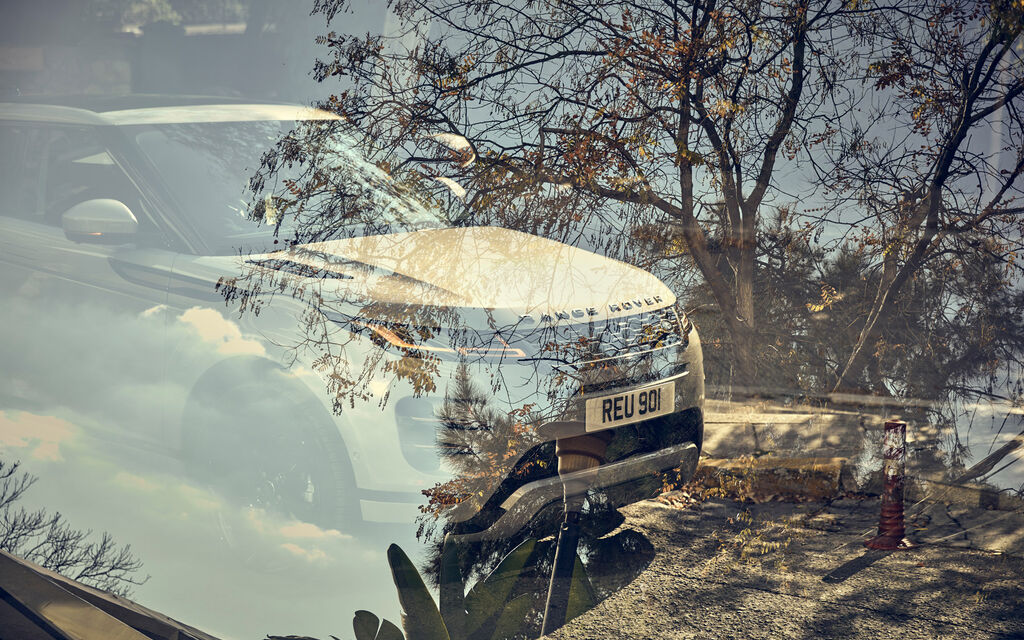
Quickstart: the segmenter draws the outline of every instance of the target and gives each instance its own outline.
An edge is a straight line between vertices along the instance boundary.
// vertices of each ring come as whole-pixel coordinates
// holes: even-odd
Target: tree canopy
[[[501,3],[454,0],[401,0],[393,3],[389,32],[359,36],[328,34],[320,40],[332,53],[314,69],[318,80],[341,79],[338,91],[323,102],[363,133],[366,153],[385,170],[431,199],[461,210],[465,224],[498,224],[572,240],[588,231],[603,235],[604,249],[654,267],[667,260],[681,271],[696,269],[715,309],[718,341],[728,346],[733,383],[760,386],[780,361],[772,337],[786,329],[795,364],[821,366],[814,378],[818,390],[856,389],[890,393],[915,386],[887,384],[869,372],[884,352],[891,315],[907,312],[899,300],[920,276],[939,288],[930,292],[950,321],[950,304],[971,305],[972,293],[940,272],[995,259],[1007,268],[998,302],[1013,306],[1022,162],[1020,95],[1023,90],[1020,2],[751,2],[557,2]],[[856,336],[824,357],[809,328],[778,316],[779,299],[756,289],[770,284],[811,296],[798,304],[853,312],[842,331]],[[813,263],[774,261],[771,246],[779,232],[802,235],[821,252]],[[861,281],[826,282],[852,260],[872,275]],[[331,20],[347,9],[343,0],[317,0],[314,10]],[[653,257],[637,248],[658,248]]]

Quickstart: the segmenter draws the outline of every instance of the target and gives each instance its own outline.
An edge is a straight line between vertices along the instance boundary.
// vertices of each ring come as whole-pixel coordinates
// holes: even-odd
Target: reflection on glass
[[[5,218],[7,325],[23,327],[24,341],[5,343],[12,408],[67,419],[83,439],[70,442],[99,490],[157,500],[153,519],[119,517],[121,533],[146,531],[166,512],[190,532],[163,526],[149,549],[166,562],[189,550],[171,541],[203,540],[201,556],[231,568],[225,573],[290,584],[312,564],[375,567],[375,580],[388,581],[379,535],[391,536],[413,555],[431,582],[444,537],[457,544],[461,575],[486,575],[525,540],[540,540],[557,528],[563,491],[553,444],[597,429],[608,446],[602,470],[578,492],[587,518],[581,558],[622,521],[614,507],[654,494],[659,472],[694,464],[701,441],[702,368],[699,338],[668,289],[648,272],[555,241],[491,226],[446,227],[446,216],[355,154],[338,121],[321,112],[249,105],[172,105],[74,113],[75,150],[52,157],[53,167],[69,159],[75,170],[46,172],[43,178],[54,203]],[[43,129],[64,149],[67,126],[37,122],[39,111],[10,108],[7,119]],[[54,379],[23,346],[49,344],[69,365]],[[527,565],[533,584],[547,580],[554,547],[540,542]],[[114,208],[138,222],[114,231]],[[386,613],[397,605],[379,589],[376,610]],[[535,627],[542,608],[534,597],[529,604]],[[137,447],[153,454],[119,461]],[[523,582],[515,597],[540,592]],[[105,511],[93,509],[84,519],[94,523]],[[48,468],[53,483],[68,476]]]
[[[316,0],[304,12],[263,0],[85,3],[52,11],[11,5],[0,32],[0,465],[0,545],[71,571],[4,530],[19,519],[42,536],[93,530],[108,555],[130,543],[122,565],[128,581],[152,574],[134,593],[141,602],[228,637],[342,633],[356,609],[356,636],[443,629],[451,638],[533,637],[541,633],[559,540],[581,538],[563,566],[567,618],[616,595],[648,566],[656,550],[619,509],[676,486],[672,504],[809,498],[813,482],[765,490],[759,472],[829,457],[831,499],[853,490],[860,499],[882,486],[880,423],[895,415],[911,423],[910,473],[927,484],[987,482],[982,494],[996,507],[1022,488],[1020,418],[1024,301],[1020,286],[1022,134],[1020,3],[904,2],[896,10],[867,3],[820,4],[539,2],[505,5],[426,0],[371,7],[355,18],[344,1]],[[16,462],[37,481],[30,488],[9,471]]]

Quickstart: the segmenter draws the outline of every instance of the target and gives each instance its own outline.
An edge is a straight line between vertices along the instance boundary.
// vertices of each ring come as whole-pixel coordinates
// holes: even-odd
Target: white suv
[[[646,271],[566,244],[499,227],[457,226],[392,183],[382,170],[357,158],[335,115],[299,107],[141,96],[57,104],[0,104],[0,269],[6,312],[27,321],[28,330],[3,336],[5,407],[23,407],[54,398],[97,415],[95,423],[123,441],[180,452],[197,477],[238,500],[284,510],[312,522],[335,523],[344,518],[406,523],[424,511],[446,516],[467,536],[507,535],[562,497],[554,462],[554,441],[595,431],[606,435],[605,461],[591,481],[595,494],[614,507],[645,497],[660,483],[656,474],[673,469],[692,474],[703,437],[704,376],[699,338],[666,286]],[[310,146],[306,161],[266,171],[283,139]],[[43,344],[64,354],[43,376],[28,373]],[[117,391],[117,408],[96,399]]]

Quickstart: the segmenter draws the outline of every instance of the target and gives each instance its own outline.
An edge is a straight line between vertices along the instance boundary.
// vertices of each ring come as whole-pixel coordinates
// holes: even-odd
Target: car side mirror
[[[62,226],[66,236],[71,240],[78,242],[117,244],[129,242],[138,229],[138,222],[136,217],[124,203],[113,199],[92,199],[74,205],[62,215]]]

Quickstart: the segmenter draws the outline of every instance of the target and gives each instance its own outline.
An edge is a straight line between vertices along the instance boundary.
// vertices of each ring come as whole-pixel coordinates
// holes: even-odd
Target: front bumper
[[[700,451],[696,444],[688,442],[650,453],[635,456],[601,466],[595,469],[546,478],[528,483],[515,491],[500,506],[505,512],[489,527],[481,531],[453,536],[457,542],[470,542],[509,538],[525,527],[546,507],[567,497],[584,494],[590,491],[600,491],[611,498],[608,503],[614,508],[634,502],[642,481],[657,478],[660,473],[675,470],[685,477],[691,477],[695,471]]]
[[[353,457],[364,520],[383,522],[408,522],[425,513],[451,523],[456,533],[479,535],[496,525],[502,530],[523,525],[549,504],[551,486],[562,490],[554,454],[555,440],[585,433],[586,401],[675,381],[674,413],[657,418],[608,430],[615,435],[607,450],[605,466],[616,471],[600,473],[602,501],[618,507],[652,496],[663,484],[659,474],[676,468],[686,478],[694,471],[687,465],[689,445],[698,456],[703,438],[704,375],[699,336],[692,329],[683,345],[619,361],[624,374],[604,380],[574,378],[558,387],[562,399],[555,403],[540,385],[559,376],[554,367],[545,373],[534,363],[506,362],[498,371],[504,384],[500,394],[488,391],[494,369],[467,370],[479,392],[479,402],[462,398],[473,394],[458,389],[456,366],[440,368],[438,392],[422,396],[398,393],[397,381],[391,385],[391,402],[385,410],[393,413],[397,429],[372,432],[362,428],[345,434]],[[368,435],[395,437],[390,446],[351,445]],[[360,454],[368,451],[393,452],[364,467]],[[436,471],[431,472],[420,463],[428,452],[435,456]],[[532,405],[543,409],[534,413],[516,413],[519,408]],[[460,417],[483,417],[475,424],[459,423]],[[401,471],[403,459],[411,466]],[[422,492],[418,502],[409,499]],[[462,454],[452,452],[462,445]]]

